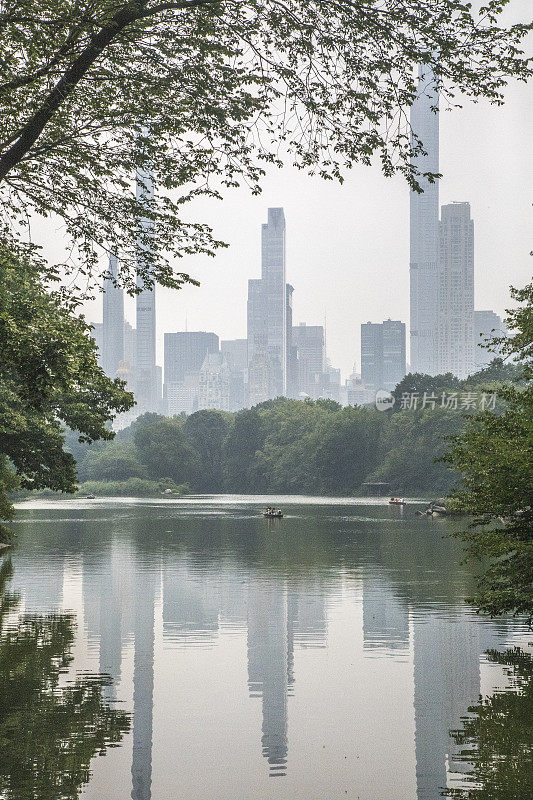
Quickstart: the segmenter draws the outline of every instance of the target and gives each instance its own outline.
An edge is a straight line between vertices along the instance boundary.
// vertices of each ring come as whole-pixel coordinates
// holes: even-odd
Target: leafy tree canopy
[[[97,364],[96,346],[90,335],[90,328],[83,318],[75,315],[75,305],[64,300],[60,294],[47,291],[41,281],[38,268],[31,259],[19,257],[0,245],[0,519],[10,519],[11,508],[4,493],[13,487],[13,473],[17,474],[19,485],[29,489],[46,487],[67,492],[75,491],[76,470],[74,457],[63,449],[65,426],[77,431],[80,439],[89,442],[99,438],[110,439],[115,435],[107,426],[116,414],[133,406],[133,398],[120,380],[111,381]]]
[[[102,251],[120,253],[122,282],[133,292],[137,267],[147,287],[154,281],[178,288],[190,276],[173,270],[169,259],[197,252],[212,253],[220,244],[206,225],[191,221],[183,205],[200,194],[218,197],[223,188],[244,183],[257,193],[266,163],[280,164],[286,156],[301,168],[328,178],[341,178],[345,169],[357,162],[368,164],[377,156],[387,176],[399,171],[417,188],[416,171],[410,159],[424,144],[409,138],[408,109],[415,96],[414,64],[425,64],[428,85],[437,82],[444,102],[455,103],[458,92],[500,103],[507,78],[525,79],[531,74],[531,65],[520,47],[531,23],[502,28],[497,19],[510,0],[488,0],[478,14],[458,0],[96,0],[4,0],[0,7],[0,194],[5,236],[13,236],[31,213],[60,216],[75,247],[74,260],[93,275]],[[135,262],[135,246],[147,244],[141,264]],[[137,197],[132,184],[137,172],[142,189]],[[149,173],[160,190],[151,196]]]
[[[169,478],[177,484],[186,482],[194,465],[195,455],[193,448],[185,436],[183,430],[183,420],[179,417],[167,418],[154,414],[145,416],[134,432],[134,442],[137,449],[139,459],[151,478]]]
[[[493,614],[508,612],[533,616],[533,523],[533,381],[533,283],[521,290],[512,290],[513,297],[523,305],[508,312],[508,328],[515,334],[502,344],[506,354],[515,358],[523,381],[517,385],[503,384],[497,389],[505,407],[497,413],[486,411],[468,419],[463,433],[455,439],[453,447],[446,458],[462,475],[464,488],[454,494],[456,507],[475,516],[475,524],[464,535],[471,555],[483,559],[489,559],[489,565],[480,579],[476,601],[481,610]]]

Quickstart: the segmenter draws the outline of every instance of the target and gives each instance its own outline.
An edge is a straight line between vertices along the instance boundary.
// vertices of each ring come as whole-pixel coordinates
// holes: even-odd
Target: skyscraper
[[[297,356],[292,337],[293,319],[293,299],[294,287],[287,283],[286,288],[286,380],[285,395],[289,397],[296,397],[298,392],[297,363]]]
[[[368,322],[361,324],[361,376],[363,381],[366,386],[375,390],[382,388],[382,369],[383,333],[382,324]]]
[[[164,353],[165,385],[176,384],[182,384],[186,376],[193,373],[198,373],[204,361],[206,354],[219,352],[219,338],[215,333],[200,331],[184,331],[164,334]]]
[[[231,399],[231,372],[225,357],[221,352],[206,353],[199,375],[198,410],[211,409],[229,412]]]
[[[494,337],[501,337],[506,335],[506,326],[502,321],[500,316],[491,310],[476,310],[474,313],[474,368],[477,372],[487,366],[493,359],[497,357],[498,352],[487,349],[484,345]]]
[[[373,390],[384,389],[391,392],[406,374],[406,340],[405,323],[389,319],[380,324],[366,323],[361,325],[361,376],[365,385]]]
[[[97,361],[99,366],[102,366],[102,360],[103,338],[103,323],[91,323],[92,332],[91,333],[91,338],[94,339],[97,349]]]
[[[249,403],[253,405],[273,397],[286,394],[287,386],[287,306],[289,293],[286,282],[285,251],[285,216],[282,208],[268,208],[268,222],[262,226],[262,278],[249,281],[248,300],[248,337],[249,393]]]
[[[124,302],[123,289],[115,285],[115,281],[118,276],[118,262],[115,254],[110,254],[108,273],[105,278],[103,289],[103,318],[102,341],[102,366],[108,377],[113,378],[117,376],[120,364],[124,359],[124,328],[125,324],[124,315]]]
[[[439,182],[430,183],[427,178],[422,177],[424,173],[439,173],[439,142],[438,91],[435,86],[435,78],[428,66],[420,65],[419,74],[418,95],[411,108],[411,127],[414,135],[421,140],[425,154],[416,155],[414,163],[421,174],[418,181],[423,193],[411,191],[410,200],[410,322],[411,372],[437,374],[438,276],[439,213]]]
[[[142,276],[138,273],[137,286],[141,289],[136,299],[136,346],[135,369],[135,397],[137,404],[136,409],[138,414],[160,410],[161,400],[161,368],[156,365],[156,321],[155,288],[146,288]],[[137,261],[138,269],[146,267],[146,254],[150,246],[150,222],[146,219],[141,219],[141,232],[137,246]],[[137,200],[148,203],[153,199],[153,184],[151,175],[143,171],[139,170],[137,174],[137,183],[136,190]]]
[[[442,218],[440,224],[439,269],[439,291],[437,363],[437,371],[442,374],[450,372],[460,378],[465,378],[474,371],[474,224],[470,214],[470,204],[466,202],[458,202],[442,206]]]
[[[237,411],[245,407],[246,401],[246,394],[245,389],[247,381],[248,368],[247,345],[247,339],[238,339],[234,340],[225,340],[221,341],[221,352],[224,356],[230,368],[231,375],[230,398],[230,411]]]
[[[326,360],[324,326],[301,324],[292,328],[292,342],[297,354],[298,382],[298,393],[304,393],[315,399],[321,396]]]

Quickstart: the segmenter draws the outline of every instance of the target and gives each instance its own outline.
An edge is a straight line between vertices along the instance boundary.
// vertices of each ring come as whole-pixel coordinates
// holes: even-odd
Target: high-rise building
[[[99,366],[102,366],[102,360],[103,338],[103,323],[91,323],[92,332],[91,335],[95,342],[97,350],[97,361]]]
[[[248,370],[247,339],[237,339],[235,340],[225,340],[221,341],[221,352],[224,356],[230,369],[230,411],[237,411],[245,407],[246,403],[246,387]]]
[[[383,331],[382,337],[383,341],[383,388],[391,392],[407,373],[406,356],[406,327],[404,322],[388,319],[382,323]]]
[[[182,384],[188,374],[199,373],[207,353],[219,353],[219,338],[215,333],[199,331],[184,331],[186,332],[164,333],[164,352],[165,386],[172,384]]]
[[[247,339],[236,339],[232,340],[222,340],[220,343],[220,351],[226,358],[229,364],[235,369],[242,372],[246,371],[248,362],[247,349]]]
[[[124,298],[123,289],[115,284],[118,277],[118,262],[115,254],[110,254],[108,272],[105,276],[103,288],[103,320],[102,343],[102,365],[105,373],[111,378],[116,378],[121,364],[124,359]]]
[[[460,378],[465,378],[474,371],[474,224],[470,214],[470,204],[466,202],[458,202],[442,206],[442,218],[440,224],[439,269],[439,298],[437,352],[437,371],[442,374],[450,372]]]
[[[341,370],[332,366],[327,362],[324,373],[322,388],[319,397],[332,400],[339,403],[341,399]]]
[[[361,377],[365,386],[373,390],[384,389],[391,392],[406,374],[406,340],[405,323],[388,319],[381,324],[369,323],[361,324]]]
[[[165,384],[164,413],[169,416],[184,414],[188,415],[198,411],[199,381],[199,373],[195,373],[186,376],[182,383],[169,384]]]
[[[206,353],[199,375],[198,410],[211,409],[229,412],[231,396],[231,372],[223,353]]]
[[[156,319],[155,288],[146,288],[141,273],[146,267],[146,254],[150,246],[150,222],[146,219],[142,219],[136,257],[138,270],[137,285],[141,291],[136,296],[136,346],[134,388],[137,414],[159,411],[161,407],[161,367],[156,365]],[[151,175],[143,171],[138,171],[137,176],[136,194],[139,201],[149,203],[153,198],[153,184]]]
[[[293,321],[293,298],[294,288],[291,284],[287,284],[286,287],[286,393],[286,397],[295,398],[298,394],[298,375],[297,352],[294,344],[292,335]]]
[[[362,380],[366,386],[375,390],[382,388],[382,375],[383,329],[381,324],[368,322],[361,324],[361,376]]]
[[[286,282],[285,249],[285,216],[282,208],[268,208],[268,222],[262,226],[262,276],[260,280],[254,279],[249,281],[248,294],[248,326],[249,404],[254,405],[265,400],[287,394],[287,307],[290,294]]]
[[[129,322],[125,321],[124,326],[124,361],[128,363],[130,369],[133,369],[135,365],[136,345],[135,339],[136,331]]]
[[[505,324],[502,321],[501,317],[491,310],[476,310],[474,313],[474,369],[478,371],[486,367],[492,360],[498,356],[499,348],[491,349],[486,348],[487,341],[495,337],[501,337],[506,336],[507,332]]]
[[[439,174],[439,122],[438,109],[439,99],[434,75],[427,66],[421,65],[419,69],[418,95],[411,108],[411,126],[413,133],[422,143],[424,152],[415,156],[413,160],[420,175],[417,179],[423,192],[411,191],[410,200],[410,323],[411,371],[416,372],[434,374],[438,373],[437,356],[438,293],[439,285],[438,263],[439,227],[439,181],[432,183],[422,175],[426,173]]]
[[[314,399],[320,397],[322,392],[326,363],[324,326],[301,324],[292,328],[292,343],[297,355],[298,385],[298,394],[305,394]]]

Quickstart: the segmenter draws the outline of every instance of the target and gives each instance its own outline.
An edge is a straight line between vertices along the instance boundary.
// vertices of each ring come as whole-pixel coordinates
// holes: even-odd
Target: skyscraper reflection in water
[[[294,606],[289,606],[286,587],[280,583],[264,582],[251,583],[249,590],[248,613],[248,682],[251,697],[262,697],[262,743],[263,755],[267,758],[272,776],[285,775],[288,748],[287,729],[287,703],[289,687],[292,683],[292,653],[293,649],[292,626],[289,622],[289,612]]]
[[[458,749],[449,732],[461,727],[461,719],[468,715],[468,708],[477,703],[480,693],[480,661],[485,649],[503,644],[493,628],[478,622],[464,607],[445,612],[437,608],[420,614],[416,608],[398,596],[393,586],[375,578],[364,588],[363,601],[364,647],[367,655],[408,658],[411,651],[413,660],[416,774],[417,800],[437,800],[446,786],[458,786],[463,776],[470,771],[470,763],[458,759]]]
[[[149,568],[140,564],[135,574],[134,630],[133,725],[132,785],[131,800],[151,800],[153,727],[154,659],[154,630],[155,596],[159,590],[160,574],[152,564]]]

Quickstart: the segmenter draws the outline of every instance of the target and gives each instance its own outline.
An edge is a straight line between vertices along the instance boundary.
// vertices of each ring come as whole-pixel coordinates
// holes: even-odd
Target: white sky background
[[[231,244],[214,259],[196,256],[179,262],[176,267],[201,281],[200,289],[189,286],[178,292],[157,288],[158,363],[163,364],[163,332],[184,330],[186,318],[189,330],[213,330],[221,339],[246,337],[247,278],[260,277],[260,232],[270,206],[284,206],[287,225],[287,280],[294,285],[294,323],[322,324],[327,315],[327,351],[332,363],[347,376],[355,363],[359,372],[360,324],[367,321],[379,322],[389,317],[409,322],[409,191],[403,178],[385,179],[377,167],[357,167],[347,174],[344,185],[312,178],[291,167],[272,169],[264,180],[262,195],[253,198],[247,190],[227,190],[223,202],[201,199],[188,206],[190,218],[212,225],[216,237]],[[463,109],[441,113],[441,203],[469,200],[475,225],[475,308],[492,309],[501,315],[509,304],[509,284],[521,287],[531,279],[533,260],[529,254],[533,247],[533,83],[508,86],[505,107],[495,107],[484,101],[474,104],[466,100]],[[511,9],[513,19],[530,20],[533,0],[512,0]],[[86,306],[87,319],[101,321],[101,297]],[[59,232],[48,231],[50,245],[44,251],[53,258],[61,244]],[[134,300],[127,300],[127,318],[135,323]],[[34,240],[39,241],[40,222],[33,228]]]

